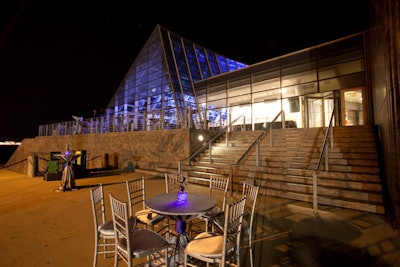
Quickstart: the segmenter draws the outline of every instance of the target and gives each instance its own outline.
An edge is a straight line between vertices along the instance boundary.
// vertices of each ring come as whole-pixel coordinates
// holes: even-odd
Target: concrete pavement
[[[89,189],[100,183],[104,184],[105,197],[111,192],[122,199],[126,199],[125,180],[144,176],[146,179],[147,197],[165,191],[164,177],[154,177],[147,173],[118,171],[94,172],[89,177],[75,180],[78,190],[66,192],[54,192],[60,181],[45,181],[40,177],[32,178],[0,168],[0,227],[1,231],[0,248],[0,266],[10,267],[29,266],[71,266],[76,267],[92,265],[94,246],[93,222]],[[332,207],[320,206],[318,216],[313,215],[311,204],[261,195],[258,200],[256,221],[255,266],[400,266],[400,231],[392,228],[386,217],[376,214]],[[113,258],[105,259],[101,257],[98,261],[98,266],[113,266]],[[190,190],[207,193],[207,187],[191,185]],[[248,266],[247,255],[243,255],[242,266]],[[108,209],[108,216],[112,215]]]

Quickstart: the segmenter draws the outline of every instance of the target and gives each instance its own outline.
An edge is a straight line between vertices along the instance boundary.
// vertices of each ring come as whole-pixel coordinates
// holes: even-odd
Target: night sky
[[[231,1],[117,1],[13,0],[0,3],[0,110],[3,115],[0,124],[0,141],[20,141],[24,138],[36,137],[39,125],[59,121],[73,120],[72,115],[90,117],[93,108],[101,108],[106,106],[138,54],[157,24],[161,25],[183,37],[216,52],[244,63],[251,64],[319,44],[368,29],[368,0],[352,1],[248,1],[237,4]]]

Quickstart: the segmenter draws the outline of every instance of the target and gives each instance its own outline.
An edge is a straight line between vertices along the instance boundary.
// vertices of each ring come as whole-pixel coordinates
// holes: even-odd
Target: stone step
[[[385,212],[383,205],[372,203],[365,201],[356,202],[349,200],[327,197],[318,197],[318,204],[330,206],[339,207],[369,212],[381,214],[384,214]],[[267,189],[261,193],[271,196],[307,202],[313,202],[313,195],[307,195],[294,192],[287,192],[280,190],[275,190]]]
[[[196,176],[203,180],[213,174],[229,176],[232,168],[233,174],[233,189],[240,190],[241,182],[245,180],[249,180],[260,184],[262,194],[312,202],[312,177],[319,161],[321,148],[326,129],[322,128],[298,129],[291,128],[286,130],[274,129],[272,133],[273,146],[270,142],[270,131],[259,141],[258,146],[253,148],[239,165],[234,165],[254,141],[263,132],[235,132],[229,133],[230,144],[226,146],[226,139],[222,138],[212,149],[212,161],[209,163],[209,154],[207,150],[190,165],[185,167],[195,181]],[[359,126],[355,127],[333,127],[334,146],[328,149],[328,170],[325,170],[325,157],[322,158],[320,167],[317,175],[318,183],[318,201],[330,205],[381,213],[384,212],[382,193],[382,188],[379,177],[379,164],[374,136],[373,127],[367,126]],[[256,156],[258,152],[258,163]]]
[[[318,185],[318,196],[322,196],[335,198],[339,198],[356,201],[360,200],[365,201],[367,200],[373,203],[378,204],[383,204],[383,198],[381,194],[375,192],[371,192],[356,190],[350,190],[341,188],[331,187],[327,187]],[[273,188],[285,191],[299,193],[312,194],[313,192],[312,180],[310,185],[302,183],[303,184],[294,183],[265,180],[260,182],[260,185],[264,188]]]

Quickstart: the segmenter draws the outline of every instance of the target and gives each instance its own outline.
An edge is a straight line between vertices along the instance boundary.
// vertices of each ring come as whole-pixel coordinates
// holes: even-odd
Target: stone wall
[[[38,173],[42,172],[46,170],[48,165],[48,161],[51,160],[51,152],[65,152],[67,144],[73,151],[86,151],[86,169],[100,169],[104,168],[125,169],[139,169],[158,173],[162,173],[169,169],[178,169],[178,161],[188,157],[204,143],[214,134],[206,131],[191,129],[177,129],[175,130],[163,130],[132,132],[121,132],[97,134],[85,134],[58,136],[46,136],[24,139],[6,164],[7,169],[21,173],[26,174],[28,169],[28,157],[34,156],[38,156]],[[199,134],[203,134],[206,139],[201,142],[197,138]],[[60,170],[62,167],[62,162],[60,162]]]

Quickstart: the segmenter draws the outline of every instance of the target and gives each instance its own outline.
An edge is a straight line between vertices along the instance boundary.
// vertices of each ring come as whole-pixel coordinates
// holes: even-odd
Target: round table
[[[176,240],[176,245],[181,256],[186,245],[189,239],[185,231],[186,229],[186,222],[203,214],[214,207],[216,203],[215,199],[207,195],[187,192],[187,197],[185,201],[178,200],[178,192],[173,192],[169,193],[165,193],[154,196],[146,200],[146,206],[154,212],[171,218],[175,220],[175,230],[179,235]],[[180,265],[179,260],[176,264]]]
[[[187,201],[179,201],[177,195],[179,194],[176,192],[172,192],[170,193],[165,193],[154,196],[146,200],[146,206],[154,212],[163,215],[168,216],[173,219],[177,222],[176,227],[176,231],[181,234],[183,234],[185,230],[185,222],[189,220],[199,216],[211,209],[216,205],[216,201],[211,197],[207,195],[202,194],[198,194],[187,192]]]

